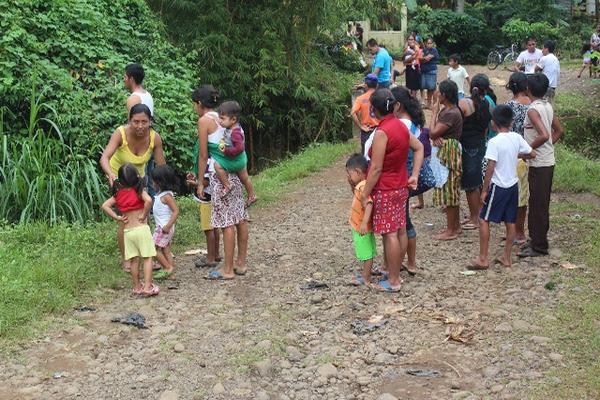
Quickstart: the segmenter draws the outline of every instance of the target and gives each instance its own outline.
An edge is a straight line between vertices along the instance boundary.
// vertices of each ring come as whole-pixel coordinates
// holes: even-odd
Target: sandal
[[[392,287],[388,280],[383,280],[378,283],[378,284],[374,285],[374,288],[378,291],[390,293],[396,293],[400,292],[402,286]]]
[[[200,260],[196,260],[194,264],[196,268],[213,268],[217,266],[218,264],[218,262],[209,262],[205,259],[198,259]]]
[[[246,275],[247,271],[247,267],[245,266],[243,267],[234,267],[234,273],[237,275],[242,276]]]
[[[478,228],[478,226],[474,224],[470,223],[466,223],[461,226],[463,230],[477,230]]]
[[[467,267],[468,270],[475,271],[481,271],[489,269],[489,265],[487,266],[479,264],[476,262],[475,261],[471,261],[471,262]]]
[[[403,270],[407,272],[410,276],[414,276],[418,273],[417,272],[416,270],[410,270],[406,265],[402,264],[401,267],[401,271]]]
[[[356,274],[350,283],[350,285],[355,286],[366,286],[367,284],[367,283],[364,279],[364,277],[360,274]]]
[[[521,251],[517,253],[517,256],[522,258],[527,257],[535,257],[546,256],[547,254],[548,253],[541,252],[536,250],[531,247],[526,247],[521,249]]]
[[[204,278],[204,279],[211,280],[232,280],[235,278],[231,277],[225,277],[220,270],[211,270]]]
[[[160,289],[158,285],[152,284],[151,286],[151,290],[148,292],[142,290],[141,295],[144,297],[150,297],[158,295],[160,291]]]
[[[138,296],[142,294],[144,285],[142,284],[141,283],[137,289],[135,287],[132,292],[132,293],[134,296]]]
[[[154,274],[153,275],[153,279],[159,280],[163,280],[167,279],[171,276],[171,272],[167,272],[166,270],[161,270]]]

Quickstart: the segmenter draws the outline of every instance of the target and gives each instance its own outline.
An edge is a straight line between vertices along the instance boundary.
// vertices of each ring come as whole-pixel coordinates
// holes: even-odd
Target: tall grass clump
[[[56,111],[41,101],[42,95],[37,96],[33,87],[31,96],[29,120],[26,132],[5,132],[3,118],[0,119],[0,219],[13,223],[22,223],[36,221],[43,221],[52,225],[61,221],[84,223],[98,218],[98,205],[102,199],[101,180],[95,161],[74,153],[64,139],[59,128],[51,119],[40,117],[40,112],[45,109],[54,116]]]

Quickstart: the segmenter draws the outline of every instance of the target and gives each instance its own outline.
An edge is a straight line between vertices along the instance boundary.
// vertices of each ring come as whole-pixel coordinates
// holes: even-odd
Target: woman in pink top
[[[389,89],[378,89],[371,97],[371,104],[376,118],[380,120],[379,126],[374,135],[372,145],[369,150],[370,164],[367,176],[367,181],[362,194],[362,201],[365,206],[370,195],[373,199],[373,231],[383,235],[384,253],[384,258],[389,274],[389,278],[378,283],[377,290],[391,292],[398,292],[402,282],[399,275],[401,264],[407,250],[406,221],[405,207],[408,196],[408,186],[416,190],[419,172],[423,159],[423,147],[418,138],[410,135],[406,125],[396,118],[393,113],[396,100]],[[413,170],[409,179],[406,167],[409,147],[414,151]]]

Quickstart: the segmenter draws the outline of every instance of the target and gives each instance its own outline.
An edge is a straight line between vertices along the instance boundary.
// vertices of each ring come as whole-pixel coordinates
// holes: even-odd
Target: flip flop
[[[163,280],[168,279],[171,275],[171,273],[166,271],[167,270],[161,270],[153,274],[153,279],[159,280]]]
[[[234,273],[237,275],[243,276],[246,275],[247,271],[247,267],[239,268],[241,267],[235,267],[234,269]]]
[[[231,277],[225,277],[220,270],[215,269],[215,270],[210,271],[204,278],[204,279],[211,280],[232,280],[235,278]]]
[[[352,280],[351,283],[352,286],[365,286],[366,284],[366,283],[362,275],[360,274],[356,274]]]
[[[396,293],[400,292],[401,288],[401,286],[396,287],[392,287],[388,280],[383,280],[378,283],[378,284],[374,285],[374,288],[378,291],[390,293]]]
[[[205,260],[207,259],[200,259],[196,261],[195,262],[194,264],[196,268],[213,268],[217,266],[218,264],[218,262],[210,263]]]
[[[141,295],[141,296],[146,297],[150,297],[158,295],[160,291],[160,289],[158,285],[152,284],[151,286],[151,290],[148,292],[142,290]]]
[[[134,288],[132,292],[132,293],[134,296],[138,296],[142,294],[143,290],[143,284],[142,284],[136,289]]]
[[[418,273],[417,272],[416,270],[409,270],[407,266],[403,264],[401,266],[401,271],[403,270],[407,272],[410,276],[414,276]]]
[[[463,230],[475,230],[479,227],[471,223],[466,223],[461,226]]]

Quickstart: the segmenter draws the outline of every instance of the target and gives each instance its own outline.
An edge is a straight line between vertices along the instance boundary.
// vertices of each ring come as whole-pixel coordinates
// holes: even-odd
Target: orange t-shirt
[[[366,180],[363,180],[356,185],[354,189],[354,194],[351,211],[350,217],[349,221],[352,228],[358,231],[362,222],[364,216],[365,210],[362,206],[361,201],[362,194],[364,187],[366,184]],[[372,232],[372,221],[369,221],[367,226],[368,232]],[[373,201],[369,195],[368,201],[372,203]]]
[[[360,123],[367,126],[372,129],[378,126],[379,122],[374,116],[371,116],[370,103],[370,98],[374,90],[370,89],[365,93],[357,97],[353,105],[352,109],[352,113],[357,113],[359,117]]]

